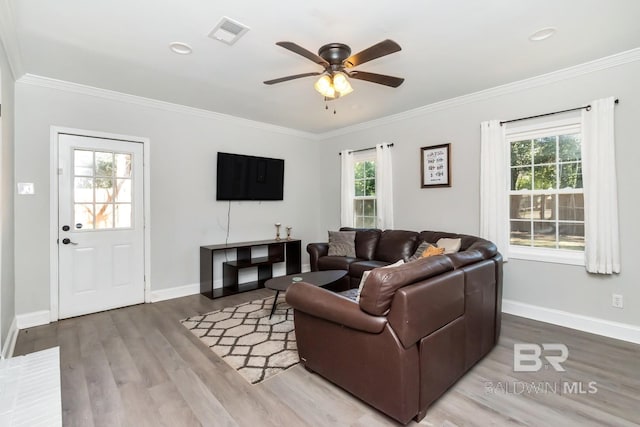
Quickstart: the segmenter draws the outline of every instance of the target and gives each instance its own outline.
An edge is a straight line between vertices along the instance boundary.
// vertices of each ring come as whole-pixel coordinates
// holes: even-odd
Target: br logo
[[[543,359],[547,361],[556,371],[561,372],[566,372],[561,364],[567,360],[569,353],[567,345],[554,343],[555,344],[546,343],[541,345],[532,343],[514,343],[514,372],[536,372],[543,368]]]

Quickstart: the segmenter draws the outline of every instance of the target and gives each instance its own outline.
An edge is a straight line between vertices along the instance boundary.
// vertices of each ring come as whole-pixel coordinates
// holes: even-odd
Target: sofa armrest
[[[316,317],[357,330],[370,333],[381,333],[387,322],[386,317],[374,316],[368,314],[362,311],[357,303],[349,299],[317,286],[302,282],[298,282],[291,285],[287,291],[286,296],[286,302],[295,309]]]
[[[307,246],[307,251],[310,256],[310,265],[311,271],[318,271],[318,259],[322,256],[328,255],[328,243],[325,242],[321,243],[309,243]]]

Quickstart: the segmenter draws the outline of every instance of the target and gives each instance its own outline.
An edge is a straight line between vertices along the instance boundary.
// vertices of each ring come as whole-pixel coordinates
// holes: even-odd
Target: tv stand
[[[273,277],[273,264],[285,261],[286,269],[286,275],[301,273],[301,240],[297,239],[289,240],[269,240],[224,244],[204,246],[200,246],[200,293],[209,298],[213,299],[248,291],[263,288],[266,281]],[[236,250],[236,260],[222,262],[223,284],[222,288],[214,288],[214,255],[216,251]],[[258,280],[250,282],[239,283],[238,279],[239,271],[243,269],[257,267],[258,273]],[[267,256],[257,257],[252,257],[252,248],[267,246]]]

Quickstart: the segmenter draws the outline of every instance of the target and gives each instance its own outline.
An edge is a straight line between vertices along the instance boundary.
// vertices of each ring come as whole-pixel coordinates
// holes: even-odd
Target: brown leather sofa
[[[286,300],[294,309],[295,329],[300,359],[306,368],[322,376],[393,418],[405,424],[413,418],[418,421],[424,417],[429,406],[496,345],[500,332],[502,281],[502,258],[492,242],[471,236],[429,231],[417,232],[393,230],[361,230],[356,233],[356,259],[341,259],[327,256],[323,245],[312,244],[308,247],[313,269],[345,269],[349,271],[350,282],[355,285],[365,268],[386,264],[411,255],[421,240],[434,243],[441,237],[462,238],[461,252],[424,258],[390,269],[376,269],[371,272],[357,302],[340,294],[302,282],[293,284],[287,292]]]

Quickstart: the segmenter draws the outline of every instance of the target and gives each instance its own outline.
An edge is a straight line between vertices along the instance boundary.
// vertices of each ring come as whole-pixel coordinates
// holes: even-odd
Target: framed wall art
[[[450,143],[446,144],[423,147],[421,149],[421,188],[447,187],[451,187],[450,166],[451,152]]]

